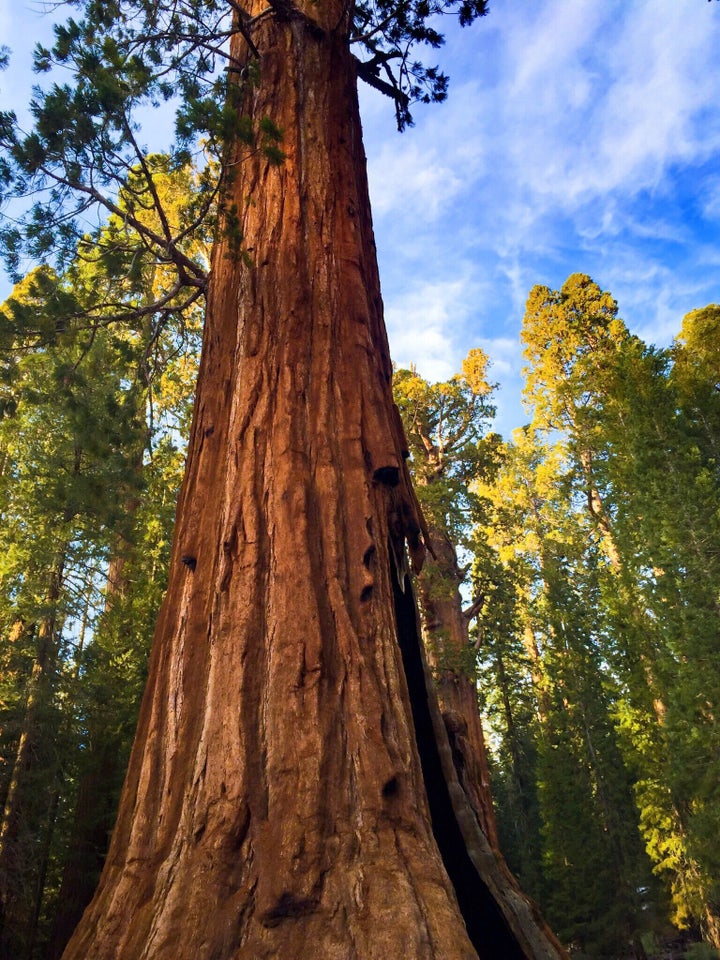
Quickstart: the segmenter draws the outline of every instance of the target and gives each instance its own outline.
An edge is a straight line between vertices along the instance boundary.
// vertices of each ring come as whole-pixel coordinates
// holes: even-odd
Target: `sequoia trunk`
[[[490,845],[498,852],[497,830],[489,778],[488,762],[478,704],[474,665],[475,653],[470,645],[468,623],[463,611],[459,586],[462,581],[454,546],[443,529],[433,526],[429,532],[435,557],[419,580],[419,597],[422,610],[429,658],[435,672],[439,703],[454,752],[459,779],[473,806]]]
[[[261,82],[249,91],[244,109],[256,122],[267,115],[283,130],[286,161],[274,168],[259,154],[236,156],[225,206],[239,221],[251,266],[233,252],[232,238],[220,239],[214,252],[202,359],[186,475],[179,503],[169,587],[153,646],[148,683],[113,840],[98,891],[65,953],[66,959],[247,960],[307,958],[377,960],[395,956],[449,960],[522,956],[485,891],[486,925],[476,922],[469,936],[433,830],[415,731],[429,716],[421,670],[412,674],[420,703],[413,720],[405,673],[419,651],[413,600],[402,569],[404,536],[420,551],[415,503],[403,461],[375,258],[352,58],[347,45],[347,5],[325,0],[299,10],[283,2],[257,21],[253,39],[261,54]],[[451,790],[443,778],[437,791],[449,811]],[[233,48],[240,65],[248,55],[241,40]]]

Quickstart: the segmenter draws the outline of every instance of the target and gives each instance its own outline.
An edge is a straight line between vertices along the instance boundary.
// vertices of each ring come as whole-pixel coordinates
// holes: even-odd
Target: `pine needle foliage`
[[[31,104],[32,127],[24,131],[13,110],[0,111],[0,203],[35,198],[31,208],[16,219],[8,218],[0,233],[5,259],[16,281],[20,279],[25,261],[52,261],[59,271],[69,266],[83,237],[97,234],[109,213],[117,215],[141,245],[154,250],[159,262],[174,266],[179,286],[205,290],[207,271],[183,251],[183,241],[191,232],[212,227],[223,182],[232,174],[231,151],[262,151],[271,163],[282,163],[282,132],[268,115],[254,125],[242,113],[242,98],[257,79],[263,63],[252,40],[253,30],[266,14],[281,17],[303,14],[292,2],[270,0],[265,11],[254,17],[236,0],[66,0],[76,14],[56,26],[53,46],[35,48],[34,67],[43,82],[34,88]],[[357,49],[357,74],[393,100],[399,129],[412,123],[411,104],[442,101],[447,93],[448,78],[435,66],[422,63],[417,47],[439,48],[445,40],[437,28],[439,14],[452,14],[465,26],[486,13],[487,0],[375,0],[355,4],[346,41]],[[175,116],[173,141],[162,145],[172,171],[194,162],[200,172],[196,193],[177,224],[169,223],[145,142],[153,111]],[[236,62],[230,52],[230,39],[241,33],[256,56],[248,66]],[[156,224],[151,227],[141,212],[153,207]]]

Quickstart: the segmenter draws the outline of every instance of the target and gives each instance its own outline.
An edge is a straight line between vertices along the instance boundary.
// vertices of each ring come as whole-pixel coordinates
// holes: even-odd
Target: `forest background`
[[[717,821],[716,690],[708,680],[717,670],[717,365],[717,312],[683,315],[716,299],[719,116],[711,94],[719,14],[714,6],[688,3],[595,11],[591,5],[542,5],[486,23],[490,37],[450,38],[460,101],[390,145],[374,141],[375,99],[365,105],[378,234],[395,360],[422,373],[399,376],[398,389],[426,511],[474,560],[471,582],[479,624],[471,640],[480,657],[483,701],[491,729],[502,842],[509,860],[567,942],[594,956],[618,956],[625,944],[650,949],[669,918],[720,946],[714,825]],[[179,359],[178,342],[193,348],[197,332],[192,316],[183,328],[155,338],[151,376],[141,340],[101,339],[81,351],[84,377],[75,381],[77,343],[21,360],[2,400],[29,419],[6,419],[4,438],[13,483],[6,485],[5,575],[6,736],[12,745],[25,673],[32,679],[33,644],[56,637],[63,664],[48,727],[60,718],[60,735],[51,752],[68,790],[50,785],[56,807],[41,834],[43,895],[35,898],[35,951],[61,942],[67,863],[62,844],[74,829],[90,770],[63,755],[92,724],[104,756],[125,750],[143,670],[142,653],[159,593],[179,460],[172,446],[185,428],[192,366]],[[513,335],[522,318],[533,428],[506,444],[488,437],[495,402],[503,406],[500,428],[508,441],[517,403],[489,390],[487,380],[519,383],[521,341]],[[124,390],[138,363],[153,393],[153,458],[139,456],[133,431],[146,400]],[[434,465],[423,475],[423,448],[429,435],[445,455],[445,474]],[[39,478],[48,483],[31,543],[25,537]],[[487,97],[504,104],[506,135],[494,135]],[[489,377],[477,353],[454,380],[468,347],[479,346],[491,357]],[[117,536],[136,547],[140,529],[145,543],[135,557],[117,554]],[[456,65],[480,62],[498,68],[495,80]],[[521,116],[533,139],[508,144]],[[35,307],[39,291],[19,287],[17,303]],[[117,515],[119,491],[134,527],[130,532]],[[131,622],[138,646],[117,647]],[[185,186],[168,179],[169,202]],[[135,488],[127,464],[145,474]],[[653,351],[680,335],[674,351]],[[142,581],[151,588],[136,595],[129,585]],[[52,462],[69,476],[58,486]],[[547,132],[564,134],[564,153]],[[58,519],[68,536],[57,542]]]

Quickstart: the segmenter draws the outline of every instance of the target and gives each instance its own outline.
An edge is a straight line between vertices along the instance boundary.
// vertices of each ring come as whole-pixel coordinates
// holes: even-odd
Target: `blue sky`
[[[492,358],[494,379],[500,382],[498,427],[504,433],[525,420],[519,401],[521,357],[519,331],[528,292],[538,282],[557,289],[572,272],[586,272],[617,298],[621,314],[633,332],[658,345],[670,343],[687,311],[720,300],[720,3],[700,0],[491,0],[490,15],[468,30],[454,32],[441,56],[452,79],[447,103],[417,111],[417,127],[400,137],[392,137],[379,97],[366,98],[365,126],[374,214],[391,346],[397,364],[416,363],[421,374],[435,380],[452,374],[469,347],[482,346]]]
[[[497,428],[506,433],[526,419],[520,404],[520,328],[526,296],[536,282],[558,288],[572,272],[586,272],[615,295],[627,325],[648,342],[670,343],[687,311],[720,300],[720,1],[690,0],[491,0],[490,15],[467,30],[448,30],[448,44],[436,57],[452,77],[448,102],[416,110],[416,126],[401,136],[395,130],[391,104],[372,90],[362,93],[363,117],[380,266],[392,354],[399,366],[414,362],[421,374],[435,381],[453,374],[470,347],[482,346],[493,360],[492,377],[501,384]],[[14,50],[11,69],[0,77],[2,107],[22,105],[29,97],[28,50],[49,29],[37,13],[41,5],[23,0],[0,0],[0,38]],[[7,296],[8,284],[0,282],[0,296]]]

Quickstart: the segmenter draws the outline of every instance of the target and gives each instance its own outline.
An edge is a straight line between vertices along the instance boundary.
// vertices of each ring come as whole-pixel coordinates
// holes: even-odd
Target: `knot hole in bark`
[[[271,928],[276,926],[286,919],[293,919],[305,916],[315,911],[318,904],[317,899],[309,898],[299,898],[286,890],[279,898],[274,907],[264,913],[261,918],[262,924],[266,927]]]
[[[376,549],[372,542],[365,550],[363,554],[362,562],[366,572],[364,575],[365,583],[361,591],[360,598],[361,602],[365,602],[369,601],[373,593],[375,584],[372,569],[375,565]]]
[[[396,796],[399,792],[399,782],[397,777],[394,776],[385,783],[382,789],[382,795],[384,799],[389,799]]]
[[[387,465],[378,468],[373,472],[373,481],[387,486],[394,487],[398,486],[400,479],[400,471],[398,466],[392,465]]]

